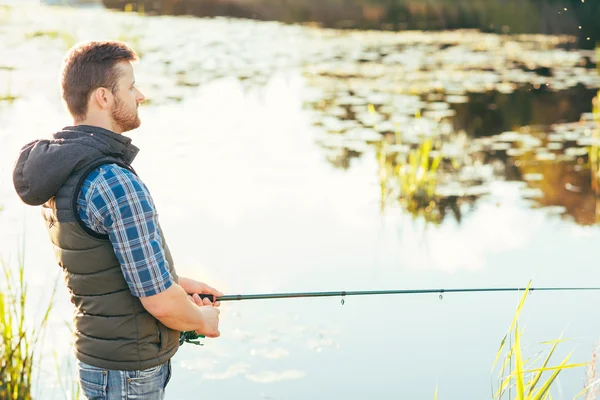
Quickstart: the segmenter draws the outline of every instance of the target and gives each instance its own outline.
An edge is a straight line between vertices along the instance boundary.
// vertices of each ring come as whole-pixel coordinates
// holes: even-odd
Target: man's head
[[[100,126],[111,130],[117,133],[122,133],[139,127],[141,123],[137,111],[140,102],[144,101],[144,96],[135,86],[135,80],[131,63],[137,60],[137,54],[124,43],[113,41],[102,42],[86,42],[73,47],[67,54],[63,62],[62,77],[62,95],[76,124],[86,124]]]

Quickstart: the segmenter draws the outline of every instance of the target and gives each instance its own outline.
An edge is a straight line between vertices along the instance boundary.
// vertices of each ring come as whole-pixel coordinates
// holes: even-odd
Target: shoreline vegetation
[[[24,251],[22,248],[19,254],[18,267],[13,268],[0,257],[0,264],[2,268],[3,282],[0,287],[0,400],[30,400],[36,384],[35,380],[40,371],[41,355],[41,350],[46,332],[47,324],[51,312],[55,290],[51,294],[41,320],[34,322],[30,314],[28,288],[25,277]]]
[[[571,35],[577,38],[578,46],[587,49],[593,49],[596,42],[600,40],[600,2],[575,0],[331,0],[327,1],[317,0],[292,1],[286,0],[204,0],[200,2],[193,0],[101,0],[108,8],[154,15],[190,15],[204,17],[224,16],[290,23],[300,23],[327,28],[347,29],[402,30],[435,30],[478,29],[484,32],[497,33],[534,33],[558,35]]]

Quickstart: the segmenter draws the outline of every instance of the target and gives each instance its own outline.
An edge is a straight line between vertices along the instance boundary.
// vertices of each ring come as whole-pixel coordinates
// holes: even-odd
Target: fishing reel
[[[203,344],[198,340],[201,338],[205,338],[205,336],[200,334],[198,334],[194,331],[186,331],[180,333],[179,344],[182,345],[185,343],[190,343],[196,345],[203,346]]]

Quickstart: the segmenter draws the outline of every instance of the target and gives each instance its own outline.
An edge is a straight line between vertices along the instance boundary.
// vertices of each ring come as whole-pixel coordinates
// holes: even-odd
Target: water
[[[15,103],[0,103],[0,238],[2,257],[14,261],[18,242],[24,233],[29,286],[37,302],[46,298],[58,271],[38,210],[21,204],[12,190],[10,171],[18,148],[28,141],[49,134],[70,122],[57,93],[56,78],[65,42],[42,36],[24,41],[25,33],[62,28],[82,39],[126,35],[145,52],[136,70],[136,80],[152,100],[140,110],[143,126],[130,135],[141,151],[134,165],[153,194],[179,274],[203,280],[229,294],[265,292],[523,286],[532,278],[534,286],[590,286],[598,283],[595,249],[600,236],[596,222],[584,223],[523,195],[523,176],[506,174],[511,158],[503,157],[505,169],[494,172],[486,183],[488,193],[463,210],[463,219],[446,218],[438,225],[428,225],[406,213],[392,200],[381,214],[379,168],[374,146],[363,142],[359,155],[338,169],[324,140],[346,140],[346,130],[336,136],[315,123],[328,116],[319,105],[330,93],[349,90],[335,74],[319,78],[311,67],[340,69],[331,60],[338,53],[344,65],[353,65],[346,56],[359,37],[366,42],[408,41],[405,36],[372,36],[358,32],[346,37],[330,31],[249,21],[143,18],[97,10],[70,11],[36,8],[13,11],[10,29],[1,29],[0,63],[16,67],[9,76]],[[174,371],[166,398],[217,397],[226,399],[385,398],[431,399],[438,384],[440,399],[490,398],[491,366],[521,295],[515,293],[491,294],[421,295],[347,298],[343,306],[338,298],[251,301],[221,304],[221,339],[204,341],[204,347],[183,346],[173,359]],[[527,355],[546,348],[537,344],[564,335],[575,340],[560,344],[553,365],[573,349],[572,362],[586,362],[600,337],[596,293],[539,293],[529,296],[521,319]],[[72,311],[64,285],[59,281],[56,301],[40,381],[41,399],[65,398],[57,381],[51,352],[56,351],[66,384],[70,352],[66,324]],[[448,138],[467,130],[467,154],[475,154],[476,136],[487,138],[501,128],[491,122],[483,133],[469,128],[467,123],[481,112],[460,109],[488,102],[484,96],[495,96],[498,114],[509,119],[499,95],[464,92],[473,101],[453,104],[457,116],[416,121],[406,113],[403,128],[426,122],[432,134],[451,126]],[[546,93],[542,106],[565,99],[588,98],[598,83],[594,70],[583,70],[564,92]],[[567,101],[561,112],[541,117],[516,118],[516,125],[576,122],[592,103]],[[563,371],[552,397],[570,399],[582,388],[585,370]],[[387,81],[375,83],[361,75],[353,84],[357,96],[382,93]],[[422,34],[434,44],[423,53],[435,52],[446,36]],[[425,92],[401,104],[409,108],[419,101],[431,109]],[[470,60],[481,63],[499,52],[494,48]],[[557,52],[553,58],[566,63],[574,54]],[[565,182],[548,180],[547,190],[564,187]],[[378,58],[360,74],[378,70]],[[9,81],[8,71],[0,71],[0,82]],[[538,129],[543,136],[560,127]],[[589,82],[585,90],[576,87],[579,81]],[[442,85],[457,84],[458,75]],[[499,76],[513,73],[501,67]]]

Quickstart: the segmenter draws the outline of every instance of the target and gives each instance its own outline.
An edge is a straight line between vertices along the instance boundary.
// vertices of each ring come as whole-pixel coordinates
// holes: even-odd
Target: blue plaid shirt
[[[88,175],[83,184],[77,200],[78,213],[83,222],[93,231],[108,235],[121,266],[123,274],[133,295],[137,297],[146,297],[162,292],[171,286],[173,282],[164,253],[161,234],[158,228],[158,215],[149,191],[142,181],[132,172],[115,164],[106,164],[98,168]]]

